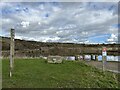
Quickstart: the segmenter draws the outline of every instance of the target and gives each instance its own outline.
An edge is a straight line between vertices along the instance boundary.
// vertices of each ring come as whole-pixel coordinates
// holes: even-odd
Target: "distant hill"
[[[118,48],[120,45],[120,44],[83,44],[67,43],[58,43],[46,42],[48,43],[33,41],[29,41],[17,39],[15,39],[15,51],[27,52],[27,51],[31,53],[31,52],[33,53],[37,53],[47,55],[76,55],[82,53],[82,54],[87,53],[89,54],[90,53],[96,54],[95,53],[101,54],[102,47],[105,46],[106,46],[109,53],[107,54],[112,53],[110,54],[115,53],[117,54],[118,52]],[[3,53],[4,51],[8,51],[9,53],[10,47],[10,38],[6,37],[0,37],[0,42],[2,45],[2,49]]]

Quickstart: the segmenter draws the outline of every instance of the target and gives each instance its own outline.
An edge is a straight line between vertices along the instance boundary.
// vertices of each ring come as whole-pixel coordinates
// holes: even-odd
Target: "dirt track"
[[[118,68],[118,65],[120,65],[120,62],[106,62],[105,65],[105,69],[110,71],[120,73],[120,68]],[[88,65],[95,66],[97,68],[103,69],[102,68],[102,62],[100,61],[86,61],[84,62]]]

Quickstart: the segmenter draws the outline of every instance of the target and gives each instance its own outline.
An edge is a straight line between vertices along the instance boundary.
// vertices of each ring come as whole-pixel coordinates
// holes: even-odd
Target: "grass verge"
[[[9,76],[9,61],[8,59],[4,59],[3,61],[2,59],[2,87],[5,88],[118,88],[118,74],[107,72],[103,73],[103,72],[93,67],[87,65],[83,62],[77,61],[64,61],[64,63],[62,64],[53,64],[45,63],[45,60],[41,59],[17,59],[16,58],[14,67],[15,66],[12,79]]]

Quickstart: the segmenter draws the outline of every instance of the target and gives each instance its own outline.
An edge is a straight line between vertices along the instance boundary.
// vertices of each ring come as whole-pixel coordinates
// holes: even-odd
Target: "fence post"
[[[10,47],[10,69],[9,76],[12,77],[12,75],[14,64],[14,41],[15,33],[14,35],[15,31],[16,30],[12,29],[10,31],[11,36]]]
[[[106,47],[103,47],[102,50],[102,68],[104,72],[105,70],[105,65],[107,53],[106,51]]]

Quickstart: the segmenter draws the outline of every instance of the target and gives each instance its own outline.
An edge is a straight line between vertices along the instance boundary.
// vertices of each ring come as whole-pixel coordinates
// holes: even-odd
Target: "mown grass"
[[[64,61],[64,63],[62,64],[51,64],[45,63],[45,60],[41,59],[16,59],[15,62],[15,66],[13,76],[11,79],[9,76],[9,60],[2,60],[2,79],[3,77],[2,83],[2,87],[5,88],[117,88],[118,86],[118,80],[117,74],[114,74],[110,72],[106,72],[104,73],[101,71],[93,67],[89,66],[88,66],[82,62],[70,61]]]

